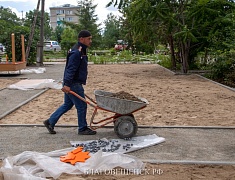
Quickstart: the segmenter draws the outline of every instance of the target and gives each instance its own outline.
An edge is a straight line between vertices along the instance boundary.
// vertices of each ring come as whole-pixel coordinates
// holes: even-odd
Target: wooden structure
[[[10,62],[8,61],[8,57],[5,62],[0,62],[0,71],[17,71],[23,69],[27,68],[26,67],[25,50],[24,40],[24,36],[22,34],[21,37],[22,53],[22,57],[21,61],[16,62],[15,59],[15,35],[13,34],[11,35],[12,41],[12,61]]]

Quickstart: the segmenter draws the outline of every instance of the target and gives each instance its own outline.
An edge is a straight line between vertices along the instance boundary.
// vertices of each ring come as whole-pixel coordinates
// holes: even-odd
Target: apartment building
[[[72,22],[73,23],[78,24],[78,16],[76,15],[75,14],[79,12],[80,8],[79,6],[75,6],[70,4],[65,4],[60,6],[54,7],[50,7],[50,24],[54,31],[57,26],[63,26],[63,22],[62,21]]]

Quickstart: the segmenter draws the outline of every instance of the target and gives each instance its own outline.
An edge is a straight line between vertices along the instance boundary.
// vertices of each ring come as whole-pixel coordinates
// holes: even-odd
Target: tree
[[[120,25],[118,17],[111,13],[107,15],[107,20],[104,21],[105,29],[104,27],[103,38],[103,47],[109,48],[113,48],[115,43],[117,43],[117,40],[120,39]]]
[[[179,61],[182,65],[182,69],[185,74],[188,71],[190,64],[194,62],[194,57],[196,57],[199,52],[205,49],[218,48],[226,49],[226,45],[221,42],[232,42],[227,40],[234,37],[234,25],[233,23],[234,1],[226,0],[189,0],[183,1],[173,0],[135,0],[131,1],[125,0],[112,0],[109,5],[114,4],[124,11],[126,16],[127,16],[132,27],[133,35],[133,40],[145,40],[144,44],[148,43],[153,45],[156,41],[163,43],[169,44],[172,62],[172,68],[175,69],[176,65],[176,54],[178,55]],[[148,36],[146,36],[146,32],[148,32]],[[148,37],[150,33],[152,37]]]
[[[46,11],[44,14],[44,39],[46,40],[50,40],[50,38],[52,35],[52,28],[50,26],[50,20],[49,15]],[[32,25],[34,21],[34,17],[36,9],[32,11],[26,12],[26,16],[24,22],[24,26],[31,27],[31,25]],[[38,15],[36,21],[36,23],[35,32],[38,32],[33,34],[36,36],[39,36],[40,28],[41,24],[40,26],[41,20],[40,22],[41,16],[41,11],[38,11]]]
[[[78,19],[78,23],[76,24],[69,22],[63,21],[63,24],[67,27],[69,27],[75,31],[78,36],[79,31],[83,30],[84,29],[89,30],[91,33],[93,38],[92,39],[92,45],[91,49],[93,48],[97,48],[99,45],[101,40],[101,36],[99,27],[100,25],[95,23],[98,21],[98,18],[96,14],[95,13],[95,9],[97,6],[98,5],[93,5],[93,0],[80,0],[82,1],[78,1],[78,6],[80,6],[80,8],[77,12],[76,14],[79,18]]]
[[[52,32],[51,39],[54,40],[58,41],[60,43],[62,39],[62,35],[65,28],[62,26],[57,26],[55,30],[55,31]]]
[[[97,6],[98,5],[93,5],[93,0],[82,0],[78,2],[78,4],[81,8],[77,15],[79,16],[79,31],[83,29],[89,30],[91,33],[93,38],[92,39],[92,47],[95,48],[99,46],[101,39],[100,31],[99,26],[99,24],[96,24],[98,20],[98,18],[96,14],[95,13],[95,9]]]
[[[0,35],[0,42],[1,42],[5,45],[6,49],[6,53],[10,61],[12,58],[12,42],[11,35],[14,34],[15,36],[15,45],[16,61],[21,61],[22,54],[21,49],[22,49],[21,40],[21,35],[24,35],[26,43],[27,41],[30,29],[29,27],[23,26],[22,25],[20,20],[16,15],[16,14],[12,12],[9,8],[6,8],[0,7],[0,18],[1,16],[0,22],[0,26],[1,30]]]
[[[67,55],[68,50],[77,42],[77,34],[75,30],[69,27],[66,27],[63,31],[62,35],[61,36],[62,40],[61,41],[61,45],[63,51],[64,49],[64,51]]]
[[[148,53],[152,53],[154,50],[154,43],[157,41],[156,36],[155,29],[150,20],[148,19],[144,21],[140,20],[140,19],[136,21],[133,19],[139,19],[134,17],[137,16],[141,16],[141,12],[147,8],[146,5],[150,3],[148,1],[144,1],[143,4],[139,4],[134,1],[122,0],[115,0],[117,1],[112,0],[111,2],[107,4],[107,7],[112,5],[117,6],[119,10],[123,15],[120,22],[121,22],[121,33],[127,40],[129,45],[131,46],[135,46],[136,50],[139,51],[144,51]],[[132,13],[136,13],[135,15]],[[140,17],[141,19],[144,17]]]
[[[1,28],[0,35],[0,43],[1,41],[4,45],[8,37],[9,32],[10,33],[13,33],[12,28],[12,27],[16,26],[20,26],[21,25],[20,22],[19,18],[17,17],[15,13],[12,12],[9,8],[5,8],[1,6],[0,9],[0,30]]]

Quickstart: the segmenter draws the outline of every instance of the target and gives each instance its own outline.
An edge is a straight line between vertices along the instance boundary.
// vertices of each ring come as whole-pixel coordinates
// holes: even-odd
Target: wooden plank
[[[1,62],[0,65],[0,71],[15,71],[23,69],[27,68],[26,67],[26,62],[18,62],[14,63],[10,62]]]
[[[25,38],[24,40],[24,35],[21,35],[21,39],[22,49],[22,62],[25,62],[26,61],[25,56],[25,46],[24,42]]]

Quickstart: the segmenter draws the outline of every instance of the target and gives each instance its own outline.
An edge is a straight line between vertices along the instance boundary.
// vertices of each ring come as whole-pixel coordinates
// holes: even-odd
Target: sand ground
[[[230,90],[194,74],[186,75],[175,75],[171,72],[155,64],[118,64],[114,65],[89,65],[89,75],[87,85],[84,86],[86,94],[94,99],[94,90],[103,90],[113,92],[124,91],[140,97],[146,98],[150,104],[142,110],[135,112],[135,118],[138,125],[157,126],[235,126],[235,113],[234,109],[235,101],[235,92]],[[162,170],[162,174],[145,174],[137,176],[135,175],[94,175],[86,176],[62,175],[59,179],[149,179],[235,179],[235,165],[190,165],[168,164],[153,164],[147,163],[146,167],[152,171],[158,169]],[[5,117],[0,122],[0,124],[42,124],[42,121],[48,118],[53,111],[63,102],[63,94],[61,90],[50,89],[44,93]],[[77,125],[77,118],[76,111],[74,108],[62,116],[58,124],[69,125]],[[20,79],[0,79],[0,89],[4,88]],[[98,120],[109,116],[109,112],[99,111],[95,118]],[[88,105],[87,118],[89,122],[94,109]]]

